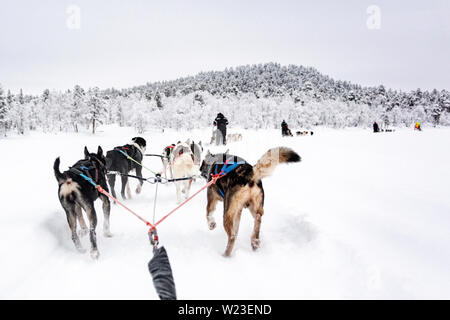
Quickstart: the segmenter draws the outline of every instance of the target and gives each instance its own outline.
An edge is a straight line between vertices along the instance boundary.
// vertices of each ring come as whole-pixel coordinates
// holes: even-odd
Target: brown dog
[[[218,179],[216,183],[209,186],[207,190],[207,220],[209,228],[212,230],[217,226],[212,215],[218,201],[224,201],[224,227],[228,237],[228,243],[223,256],[230,256],[237,236],[242,210],[244,208],[248,208],[254,218],[254,228],[250,243],[255,251],[260,245],[259,237],[261,221],[264,211],[263,207],[264,203],[264,191],[261,180],[270,175],[279,163],[298,162],[301,160],[300,156],[291,149],[283,147],[279,147],[267,151],[259,160],[254,167],[246,162],[246,161],[239,157],[227,154],[221,154],[213,155],[208,151],[200,169],[202,176],[210,181],[213,175],[223,172],[227,174]]]

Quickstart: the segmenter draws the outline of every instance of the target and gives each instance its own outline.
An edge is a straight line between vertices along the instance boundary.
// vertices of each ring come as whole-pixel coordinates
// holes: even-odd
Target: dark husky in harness
[[[207,190],[207,208],[206,213],[208,226],[212,230],[217,226],[212,215],[218,201],[223,201],[224,205],[224,227],[228,237],[228,243],[224,255],[228,256],[231,254],[237,235],[242,211],[245,207],[249,209],[254,218],[254,228],[251,243],[253,249],[255,250],[259,247],[260,243],[259,235],[260,231],[261,220],[264,213],[264,191],[262,183],[262,179],[270,175],[278,163],[298,162],[301,160],[300,156],[292,150],[284,147],[269,149],[259,160],[254,167],[243,159],[229,154],[220,154],[214,155],[208,152],[200,168],[201,175],[210,181],[213,175],[226,174],[217,180],[215,184],[211,184]]]
[[[135,162],[128,159],[127,155],[136,161],[142,163],[143,158],[146,146],[146,139],[139,137],[134,137],[131,144],[127,144],[123,146],[116,147],[112,150],[108,151],[106,155],[106,167],[109,172],[117,172],[121,174],[121,180],[122,184],[121,189],[121,195],[123,199],[128,199],[125,195],[125,188],[127,188],[128,198],[131,198],[131,192],[128,183],[128,176],[125,176],[131,172],[129,171],[135,170],[138,177],[142,178],[142,167]],[[109,186],[110,184],[112,196],[116,198],[115,187],[116,174],[109,174],[107,175]],[[140,194],[144,180],[140,180],[137,188],[135,193]]]
[[[104,223],[103,228],[105,236],[111,237],[109,220],[110,214],[110,202],[107,196],[103,195],[81,175],[88,177],[107,191],[105,159],[102,148],[99,145],[97,153],[89,153],[86,147],[84,148],[85,159],[77,162],[67,171],[61,173],[59,169],[60,161],[59,156],[54,163],[54,173],[59,185],[58,191],[58,195],[60,202],[66,213],[67,219],[72,235],[72,239],[78,251],[82,252],[86,251],[82,248],[77,232],[77,219],[80,224],[82,235],[88,234],[88,229],[82,215],[82,208],[86,213],[90,224],[89,231],[91,246],[91,257],[97,259],[99,255],[96,240],[96,233],[97,217],[94,205],[94,201],[100,198],[103,203]]]

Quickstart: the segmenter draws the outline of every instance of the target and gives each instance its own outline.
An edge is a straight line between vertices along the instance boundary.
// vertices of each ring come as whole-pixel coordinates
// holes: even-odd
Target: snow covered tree
[[[159,92],[156,92],[155,97],[156,104],[159,109],[163,109],[163,105],[161,100],[161,96],[160,96]]]
[[[0,86],[0,128],[2,131],[3,136],[6,137],[7,133],[7,124],[8,118],[7,120],[8,111],[8,107],[6,102],[6,98],[5,98],[3,89],[1,85]]]
[[[74,88],[73,95],[71,112],[70,114],[71,122],[75,131],[75,132],[79,132],[79,125],[82,124],[82,119],[84,119],[87,111],[86,109],[87,107],[85,101],[85,94],[84,89],[83,89],[78,85],[77,84]]]
[[[106,117],[107,111],[104,105],[104,101],[100,96],[99,88],[96,87],[88,91],[87,111],[89,116],[88,120],[92,125],[92,133],[95,134],[96,127],[96,123],[103,124],[103,121]]]
[[[148,127],[161,128],[192,129],[211,125],[211,121],[218,112],[225,113],[231,125],[247,128],[277,128],[283,118],[294,128],[310,128],[317,125],[336,127],[370,127],[374,121],[390,126],[409,126],[416,121],[437,125],[450,125],[450,93],[445,90],[426,91],[419,89],[409,92],[398,91],[382,87],[365,87],[345,81],[338,81],[322,74],[313,68],[293,65],[283,66],[277,62],[228,68],[223,71],[202,72],[196,75],[168,81],[156,82],[119,90],[112,88],[104,90],[92,89],[87,92],[77,85],[72,91],[60,92],[45,90],[41,96],[14,95],[1,90],[0,101],[0,129],[4,136],[11,128],[24,133],[24,128],[29,130],[60,131],[72,128],[77,133],[81,127],[91,128],[94,133],[99,123],[117,123],[121,126],[134,126],[138,132],[144,132]]]

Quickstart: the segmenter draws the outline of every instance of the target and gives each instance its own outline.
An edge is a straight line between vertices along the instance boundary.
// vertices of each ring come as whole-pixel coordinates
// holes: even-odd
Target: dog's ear
[[[210,156],[211,154],[210,150],[208,148],[207,152],[206,157]]]
[[[98,149],[97,154],[99,157],[103,157],[103,151],[101,147],[102,146],[98,146]]]
[[[89,159],[89,152],[86,146],[85,145],[84,151],[85,159]]]
[[[198,144],[201,146],[202,146],[202,142],[200,140]]]

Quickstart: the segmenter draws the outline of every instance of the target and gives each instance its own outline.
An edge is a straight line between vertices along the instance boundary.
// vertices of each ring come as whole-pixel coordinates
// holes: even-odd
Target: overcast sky
[[[71,88],[75,85],[122,88],[160,80],[169,80],[203,71],[222,70],[227,67],[268,62],[312,66],[336,79],[367,85],[383,84],[390,88],[405,90],[420,88],[450,89],[450,0],[423,1],[351,0],[342,1],[328,0],[303,1],[265,0],[216,1],[210,0],[177,1],[127,0],[80,1],[50,0],[1,0],[0,5],[0,85],[16,93],[21,88],[28,93],[41,93],[45,88],[63,90]],[[76,11],[66,11],[70,5],[76,5],[80,10],[78,30]],[[380,15],[366,9],[371,5],[378,5]]]

